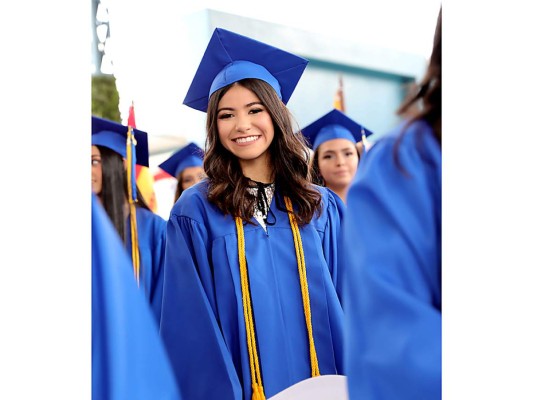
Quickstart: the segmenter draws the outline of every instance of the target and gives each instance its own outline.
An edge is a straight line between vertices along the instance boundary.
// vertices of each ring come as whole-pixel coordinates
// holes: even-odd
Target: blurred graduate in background
[[[166,239],[166,221],[161,217],[150,210],[137,187],[135,177],[135,164],[148,167],[148,140],[146,132],[124,126],[116,122],[92,116],[92,148],[91,152],[92,178],[92,189],[108,215],[125,245],[132,262],[134,275],[139,285],[145,293],[153,310],[156,321],[159,321],[161,309],[162,283],[157,277],[162,273]]]
[[[337,289],[339,267],[337,262],[342,202],[332,191],[310,183],[310,152],[300,132],[294,133],[292,117],[286,105],[308,63],[306,59],[236,33],[217,28],[212,36],[184,101],[187,106],[207,113],[207,136],[204,166],[208,178],[184,191],[172,209],[168,220],[164,299],[161,332],[184,397],[197,400],[216,398],[220,400],[251,399],[264,400],[305,379],[322,374],[342,374],[343,315]]]
[[[92,306],[92,399],[99,400],[149,400],[156,399],[177,400],[181,399],[178,387],[173,376],[172,369],[145,296],[139,290],[131,271],[132,265],[131,260],[109,218],[94,194],[92,194],[92,294],[91,298]]]
[[[184,190],[199,182],[206,177],[203,165],[203,160],[204,154],[202,149],[194,143],[192,142],[175,152],[166,160],[159,165],[160,168],[177,179],[176,189],[174,199],[174,203],[178,200]]]
[[[314,153],[311,162],[314,183],[327,187],[334,192],[346,203],[347,193],[355,175],[362,153],[365,149],[355,144],[362,143],[363,135],[370,136],[372,132],[364,129],[361,125],[336,108],[326,114],[302,129],[302,133],[307,139]]]
[[[442,158],[441,153],[441,8],[434,36],[434,45],[427,71],[414,96],[408,96],[397,113],[403,116],[407,111],[409,116],[390,134],[377,141],[363,158],[348,196],[346,216],[343,222],[344,257],[346,261],[343,297],[347,324],[345,356],[350,398],[356,400],[399,399],[440,399],[442,386],[441,367],[442,310],[441,287],[441,191]]]

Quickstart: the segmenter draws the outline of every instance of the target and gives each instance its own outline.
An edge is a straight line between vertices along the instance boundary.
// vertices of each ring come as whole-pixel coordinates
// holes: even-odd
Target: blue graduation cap
[[[230,84],[246,78],[256,78],[264,81],[274,88],[280,99],[286,104],[291,96],[304,70],[308,64],[308,60],[264,43],[220,28],[216,28],[211,38],[183,103],[192,108],[202,111],[207,111],[208,101],[212,93]]]
[[[166,160],[159,165],[159,167],[172,176],[177,177],[185,168],[198,166],[202,166],[204,154],[202,149],[194,143],[192,142],[175,152]]]
[[[347,116],[342,112],[336,109],[334,109],[312,123],[302,129],[302,133],[308,140],[313,150],[317,149],[319,145],[326,141],[339,138],[343,138],[356,143],[364,139],[364,137],[371,135],[372,132],[364,128],[358,123]]]
[[[127,145],[128,127],[113,121],[93,116],[92,117],[92,145],[98,145],[106,147],[120,154],[123,158],[127,158]],[[135,152],[136,164],[149,167],[149,154],[147,133],[133,128],[133,135],[136,141]]]

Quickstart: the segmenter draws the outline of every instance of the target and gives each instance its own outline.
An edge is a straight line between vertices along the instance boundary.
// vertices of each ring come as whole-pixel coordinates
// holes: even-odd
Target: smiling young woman
[[[206,51],[184,102],[187,106],[207,112],[207,133],[204,166],[207,179],[186,190],[173,207],[168,221],[163,308],[161,332],[184,398],[197,399],[265,399],[305,379],[323,374],[342,374],[342,347],[343,317],[338,291],[338,277],[342,275],[337,259],[342,203],[330,190],[310,183],[309,152],[301,132],[294,133],[292,117],[286,105],[307,64],[307,60],[257,41],[222,29],[216,29]]]

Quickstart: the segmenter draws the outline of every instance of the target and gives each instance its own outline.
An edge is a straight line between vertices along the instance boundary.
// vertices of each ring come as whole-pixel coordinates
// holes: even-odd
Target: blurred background
[[[369,2],[328,1],[327,6],[301,8],[301,2],[269,1],[267,6],[236,0],[222,2],[200,1],[188,5],[176,2],[160,0],[148,2],[120,0],[92,0],[92,114],[127,124],[133,112],[136,126],[149,134],[150,171],[139,171],[141,185],[153,186],[156,200],[155,211],[166,219],[171,208],[176,181],[156,166],[191,140],[203,148],[205,137],[205,114],[181,104],[213,31],[217,26],[245,35],[307,58],[309,63],[288,105],[299,126],[303,127],[336,107],[373,133],[368,139],[372,142],[398,123],[395,111],[411,86],[423,73],[431,51],[435,23],[441,3],[436,0],[408,0],[396,3],[380,0]]]

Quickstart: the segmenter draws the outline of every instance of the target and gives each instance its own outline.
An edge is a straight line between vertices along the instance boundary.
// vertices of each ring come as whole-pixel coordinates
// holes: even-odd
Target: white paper
[[[311,378],[299,382],[268,399],[269,400],[348,400],[347,381],[346,376],[340,375],[325,375]]]

